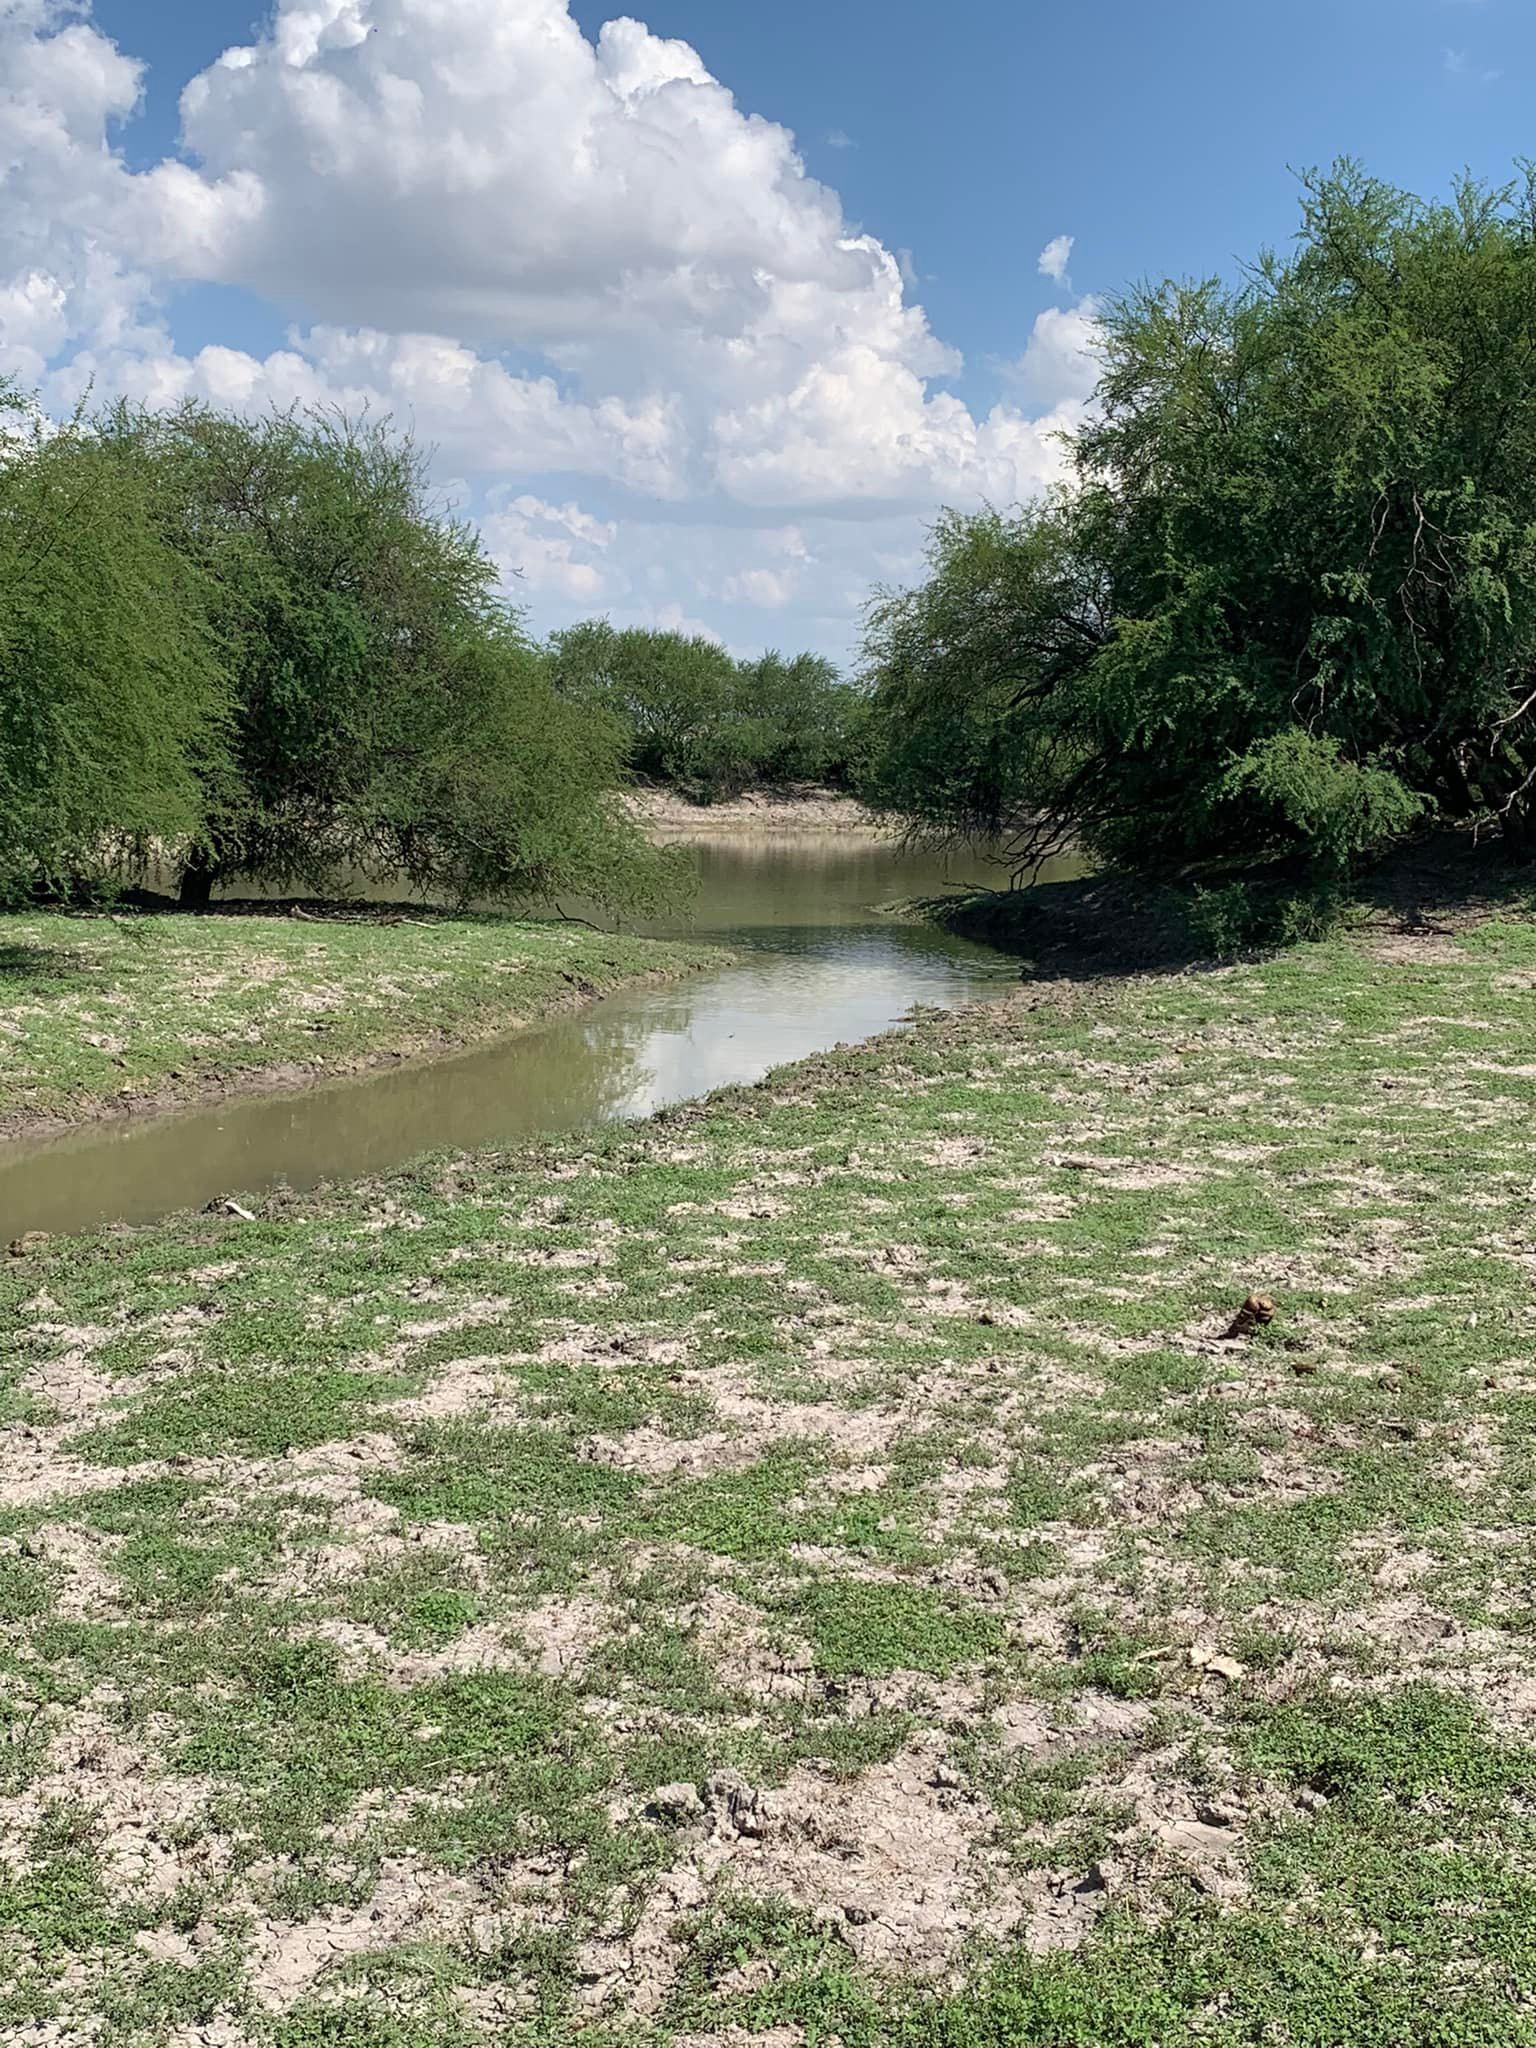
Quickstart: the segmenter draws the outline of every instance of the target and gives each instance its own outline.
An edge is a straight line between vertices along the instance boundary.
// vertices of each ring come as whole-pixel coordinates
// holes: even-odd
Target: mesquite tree
[[[874,701],[873,797],[931,832],[1012,831],[1021,863],[1067,834],[1122,866],[1172,873],[1256,858],[1335,872],[1389,844],[1425,814],[1485,823],[1522,848],[1536,825],[1536,181],[1493,192],[1467,181],[1444,203],[1425,204],[1345,166],[1305,183],[1301,231],[1290,255],[1265,254],[1238,285],[1168,283],[1130,293],[1105,311],[1096,415],[1076,438],[1070,487],[1016,514],[945,518],[934,533],[928,582],[873,605],[866,648]]]

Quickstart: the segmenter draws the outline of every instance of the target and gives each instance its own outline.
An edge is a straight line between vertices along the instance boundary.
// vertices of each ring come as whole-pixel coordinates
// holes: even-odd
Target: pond
[[[0,1147],[0,1240],[31,1230],[70,1232],[114,1221],[141,1222],[233,1192],[314,1185],[392,1168],[429,1150],[493,1147],[617,1118],[634,1118],[727,1084],[752,1082],[782,1063],[879,1033],[919,1006],[953,1007],[999,991],[1017,978],[1017,966],[985,947],[879,915],[878,905],[975,881],[996,882],[998,870],[982,860],[943,862],[858,833],[773,831],[696,842],[700,893],[689,925],[646,928],[718,941],[738,956],[718,969],[669,987],[632,990],[459,1055],[400,1065],[290,1093],[241,1096],[165,1116],[93,1125],[65,1136]]]

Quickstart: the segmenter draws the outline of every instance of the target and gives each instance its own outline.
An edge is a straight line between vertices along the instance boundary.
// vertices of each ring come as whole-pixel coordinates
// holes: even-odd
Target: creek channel
[[[387,1066],[287,1093],[238,1094],[169,1114],[97,1122],[60,1136],[0,1145],[0,1241],[26,1231],[73,1232],[116,1221],[139,1223],[234,1192],[313,1185],[388,1170],[427,1151],[493,1147],[651,1112],[728,1084],[753,1082],[783,1063],[880,1033],[918,1007],[952,1008],[1000,992],[1019,977],[1017,965],[989,948],[883,915],[876,906],[974,882],[997,883],[998,869],[982,860],[944,862],[863,833],[778,830],[701,838],[691,846],[700,885],[689,923],[642,927],[654,934],[717,942],[735,957],[676,984],[632,989],[454,1055]]]

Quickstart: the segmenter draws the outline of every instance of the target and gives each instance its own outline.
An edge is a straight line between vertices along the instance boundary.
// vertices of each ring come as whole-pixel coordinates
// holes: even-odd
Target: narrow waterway
[[[984,863],[941,863],[853,833],[766,834],[696,845],[700,891],[687,935],[717,941],[738,957],[718,969],[669,987],[630,991],[457,1056],[393,1067],[288,1094],[235,1096],[214,1105],[148,1119],[97,1124],[59,1138],[0,1147],[0,1240],[31,1230],[70,1232],[114,1221],[141,1222],[233,1192],[314,1184],[390,1168],[429,1150],[491,1146],[646,1113],[726,1084],[753,1081],[781,1063],[879,1033],[919,1006],[955,1007],[1016,980],[1017,968],[989,949],[878,915],[878,904],[997,876]]]

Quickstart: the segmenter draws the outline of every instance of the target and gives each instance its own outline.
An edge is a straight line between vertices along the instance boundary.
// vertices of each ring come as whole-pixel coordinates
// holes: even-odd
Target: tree
[[[1132,292],[1107,309],[1096,417],[1076,437],[1072,488],[1021,513],[941,521],[923,588],[882,598],[871,611],[866,658],[874,692],[872,794],[928,831],[1011,830],[1021,863],[1066,833],[1122,866],[1167,873],[1265,859],[1335,873],[1389,844],[1426,813],[1493,824],[1517,847],[1529,842],[1536,806],[1536,181],[1494,192],[1464,181],[1447,202],[1427,205],[1345,166],[1305,182],[1300,236],[1288,258],[1266,253],[1237,285],[1166,283]]]
[[[156,519],[164,540],[209,593],[211,631],[229,679],[231,772],[206,783],[204,816],[188,838],[181,893],[187,905],[206,904],[216,883],[242,876],[325,891],[345,887],[350,873],[401,878],[442,896],[512,900],[570,890],[633,907],[648,907],[671,892],[668,864],[648,847],[614,801],[627,735],[614,719],[564,703],[550,687],[542,661],[497,593],[497,572],[473,530],[433,509],[422,454],[385,422],[312,412],[239,418],[191,404],[167,415],[119,410],[103,424],[104,443],[147,463],[156,478]]]
[[[832,664],[812,654],[785,657],[773,651],[753,661],[736,661],[717,642],[672,632],[617,628],[600,619],[555,634],[550,644],[550,663],[557,688],[570,699],[600,707],[620,719],[630,736],[630,764],[636,773],[708,801],[760,784],[846,780],[861,741],[863,695],[840,680]]]
[[[549,653],[556,687],[569,700],[591,706],[619,720],[629,736],[630,764],[637,773],[663,782],[691,786],[708,785],[718,764],[721,730],[727,719],[735,681],[735,662],[722,646],[704,637],[640,629],[617,630],[605,620],[592,620],[552,636]]]
[[[151,515],[156,481],[136,448],[93,435],[79,420],[55,430],[10,387],[0,387],[0,894],[12,899],[68,889],[102,875],[128,844],[181,838],[199,829],[207,789],[220,784],[227,695],[200,571],[162,538]]]

